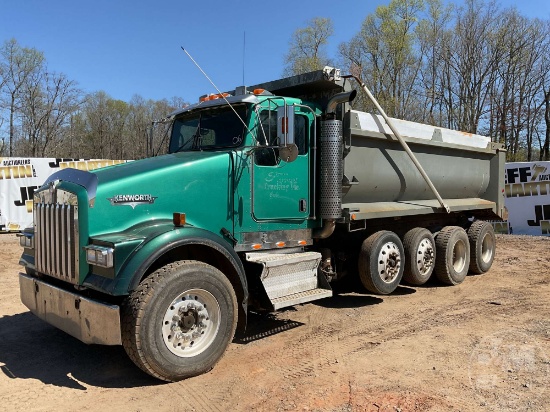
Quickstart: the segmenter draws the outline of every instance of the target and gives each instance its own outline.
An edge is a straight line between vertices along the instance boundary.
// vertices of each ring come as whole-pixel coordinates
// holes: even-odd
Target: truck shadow
[[[106,388],[123,388],[154,385],[161,383],[143,372],[132,363],[121,346],[87,345],[42,321],[30,313],[29,312],[0,317],[0,371],[7,377],[13,379],[37,379],[44,383],[79,390],[86,390],[88,385]]]
[[[249,312],[246,332],[236,337],[232,342],[239,344],[247,344],[259,340],[305,325],[304,323],[279,317],[281,312],[270,313],[268,312]],[[355,308],[368,306],[382,303],[383,299],[371,295],[355,293],[357,285],[345,283],[337,284],[333,291],[334,295],[330,297],[308,303],[314,305],[326,308]],[[403,294],[414,293],[414,289],[400,287]],[[295,311],[295,307],[290,307],[283,310],[286,311]]]
[[[242,333],[233,340],[233,343],[242,344],[246,344],[269,337],[304,325],[304,323],[287,319],[279,319],[276,313],[263,313],[249,312],[247,322],[246,332]]]
[[[0,316],[0,373],[11,379],[37,379],[46,384],[78,390],[86,390],[88,386],[107,388],[127,388],[163,384],[146,374],[132,363],[121,346],[87,345],[39,319],[29,312]],[[280,318],[277,313],[260,313],[250,312],[248,319],[248,326],[245,333],[235,337],[233,343],[246,344],[259,340],[305,325],[304,323],[289,319]],[[326,308],[342,308],[363,307],[382,303],[384,299],[367,294],[358,284],[346,282],[336,285],[333,297],[311,303]],[[414,293],[414,289],[401,286],[394,293],[405,294]],[[288,311],[296,310],[291,307]]]

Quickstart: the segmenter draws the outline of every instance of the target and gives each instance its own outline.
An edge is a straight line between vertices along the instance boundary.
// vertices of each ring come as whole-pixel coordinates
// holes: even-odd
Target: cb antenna
[[[242,84],[244,87],[245,83],[245,61],[246,43],[246,31],[244,31],[243,34],[243,60],[242,65],[243,65]]]
[[[227,100],[225,96],[214,83],[199,65],[193,58],[187,50],[182,46],[181,47],[182,49],[196,66],[212,85],[229,106],[243,125],[248,132],[252,135],[252,133],[246,124],[236,111],[229,101]]]

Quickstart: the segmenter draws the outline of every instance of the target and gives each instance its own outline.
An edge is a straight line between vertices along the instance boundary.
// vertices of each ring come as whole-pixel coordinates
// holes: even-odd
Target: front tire
[[[365,288],[371,292],[378,294],[390,294],[397,288],[403,276],[404,266],[403,258],[404,254],[403,246],[398,236],[394,232],[384,230],[375,233],[370,236],[363,242],[359,258],[358,269],[361,281]]]
[[[124,348],[133,362],[148,374],[165,381],[177,381],[206,372],[212,368],[222,356],[234,336],[237,320],[237,300],[231,282],[216,268],[198,261],[178,261],[162,267],[143,280],[139,286],[126,300],[122,307],[122,339]]]

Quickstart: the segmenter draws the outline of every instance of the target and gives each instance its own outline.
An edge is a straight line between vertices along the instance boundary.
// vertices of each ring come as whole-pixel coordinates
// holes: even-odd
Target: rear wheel
[[[210,370],[221,357],[234,335],[237,318],[237,300],[230,282],[220,271],[209,265],[195,261],[179,261],[160,268],[143,281],[139,286],[127,299],[122,307],[122,336],[124,348],[134,363],[147,373],[157,378],[167,381],[175,381],[200,374]]]
[[[494,259],[496,246],[496,240],[493,227],[490,223],[482,221],[477,221],[472,224],[468,230],[468,236],[470,244],[470,270],[475,273],[479,274],[487,272],[492,265]]]
[[[456,226],[447,226],[442,229],[435,238],[436,248],[436,265],[434,269],[436,275],[441,282],[451,285],[456,285],[462,283],[467,275],[469,267],[470,257],[470,247],[467,235],[463,228]]]
[[[388,231],[380,231],[371,235],[363,242],[359,258],[358,267],[361,281],[365,288],[374,293],[379,294],[388,294],[394,291],[399,284],[403,276],[404,264],[403,260],[404,256],[403,246],[400,239],[395,233]]]
[[[428,229],[418,227],[410,230],[404,236],[403,241],[405,256],[405,266],[403,278],[409,283],[415,285],[422,285],[428,281],[433,271],[435,263],[435,242],[432,234]]]

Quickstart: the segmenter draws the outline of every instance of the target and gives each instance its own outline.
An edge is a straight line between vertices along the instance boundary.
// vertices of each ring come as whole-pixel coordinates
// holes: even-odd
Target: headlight
[[[101,246],[97,245],[90,245],[85,247],[86,253],[86,259],[88,264],[94,265],[106,268],[110,268],[113,267],[113,259],[114,249],[110,247]]]
[[[34,248],[33,243],[33,236],[28,236],[24,234],[21,233],[16,235],[19,237],[20,245],[21,247],[26,248],[32,249]]]

